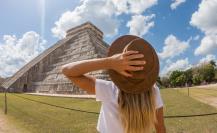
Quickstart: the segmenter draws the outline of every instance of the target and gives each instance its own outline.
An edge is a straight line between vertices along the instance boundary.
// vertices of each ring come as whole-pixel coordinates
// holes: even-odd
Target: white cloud
[[[171,3],[170,7],[173,11],[174,10],[181,4],[187,1],[185,0],[171,0],[174,2],[172,3]]]
[[[124,13],[140,14],[144,12],[147,9],[157,4],[157,0],[120,0],[122,1],[118,0],[111,0],[115,6],[119,14]]]
[[[215,51],[217,51],[217,34],[209,34],[211,35],[207,35],[202,39],[199,47],[197,47],[194,53],[196,55],[204,55],[209,54]]]
[[[139,14],[143,12],[154,5],[157,4],[157,0],[124,0],[120,1],[116,0],[82,0],[80,5],[75,8],[74,10],[70,11],[64,12],[59,19],[55,22],[55,26],[51,29],[53,34],[57,37],[62,38],[65,36],[65,31],[71,28],[87,21],[90,21],[102,30],[106,36],[112,36],[117,34],[119,25],[118,15],[120,15],[124,13],[127,14]]]
[[[201,60],[200,58],[199,64],[208,62],[212,60],[216,61],[216,56],[211,54],[207,55],[207,56],[202,58]]]
[[[163,50],[160,54],[159,52],[158,54],[162,59],[169,58],[174,58],[172,57],[177,56],[184,52],[189,46],[189,44],[190,40],[186,41],[181,41],[176,38],[173,34],[169,34],[171,35],[168,35],[164,42],[165,46],[164,45]]]
[[[131,34],[141,36],[145,35],[149,30],[150,28],[154,26],[154,21],[151,21],[153,17],[154,19],[155,15],[156,14],[152,14],[148,16],[138,15],[136,15],[132,16],[131,20],[129,21],[128,22],[126,26],[130,28],[129,34]]]
[[[109,36],[117,34],[118,30],[118,20],[115,18],[114,13],[115,10],[114,6],[111,2],[103,0],[84,0],[81,5],[76,7],[73,11],[68,11],[63,13],[59,19],[59,20],[55,22],[55,27],[52,28],[52,32],[56,37],[63,38],[65,35],[65,31],[71,28],[81,24],[87,21],[90,21],[102,30],[105,34]]]
[[[201,41],[200,45],[195,51],[195,55],[203,55],[210,54],[215,50],[217,50],[217,19],[216,15],[217,9],[217,0],[202,0],[197,11],[195,11],[192,15],[190,23],[191,25],[196,27],[206,34],[205,35]]]
[[[170,60],[166,62],[168,63],[166,64],[161,72],[162,77],[163,76],[170,73],[171,72],[177,70],[185,70],[193,66],[189,63],[188,58],[184,58],[186,59],[182,59],[175,61],[177,62],[172,63]]]
[[[25,64],[35,57],[40,53],[46,48],[45,43],[46,45],[46,40],[42,40],[39,35],[36,32],[32,31],[28,31],[30,32],[26,32],[19,40],[15,35],[4,35],[3,37],[3,41],[4,42],[0,43],[0,61],[1,59],[0,66],[0,74],[2,77],[6,77],[11,76],[19,69]]]
[[[196,27],[207,34],[217,33],[217,19],[216,15],[217,9],[217,0],[202,0],[202,1],[199,6],[199,9],[195,12],[192,15],[190,23],[191,25]]]

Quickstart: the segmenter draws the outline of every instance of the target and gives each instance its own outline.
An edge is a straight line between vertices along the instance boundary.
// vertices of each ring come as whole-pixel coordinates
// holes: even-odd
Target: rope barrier
[[[64,109],[75,111],[80,112],[88,113],[95,114],[100,114],[98,112],[94,112],[82,110],[70,108],[56,105],[47,103],[45,102],[43,102],[31,99],[25,97],[19,96],[15,94],[11,94],[13,95],[20,98],[27,100],[36,102],[42,104],[51,106]]]
[[[64,109],[74,111],[93,114],[99,115],[99,112],[94,112],[82,110],[71,108],[60,106],[52,104],[50,104],[48,103],[35,100],[20,96],[19,96],[16,94],[11,94],[13,95],[20,98],[31,101],[36,102],[42,104],[51,106]],[[164,118],[182,118],[191,117],[206,116],[213,115],[217,115],[217,112],[213,113],[208,113],[202,114],[188,115],[182,115],[168,116],[164,116]]]
[[[203,116],[216,115],[217,115],[217,111],[216,113],[209,113],[203,114],[189,115],[183,115],[169,116],[164,116],[164,118],[175,118],[188,117],[192,117]]]

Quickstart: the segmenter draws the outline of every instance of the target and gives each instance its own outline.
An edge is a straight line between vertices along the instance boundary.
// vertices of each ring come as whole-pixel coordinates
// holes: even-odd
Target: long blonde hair
[[[156,117],[155,106],[155,102],[154,89],[150,89],[149,91],[139,94],[132,94],[126,93],[120,90],[118,96],[118,106],[122,124],[124,129],[124,133],[149,133],[153,130],[155,122],[156,123],[157,122]]]

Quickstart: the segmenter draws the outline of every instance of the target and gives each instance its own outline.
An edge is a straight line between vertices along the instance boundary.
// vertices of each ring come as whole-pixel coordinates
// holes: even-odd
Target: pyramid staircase
[[[68,79],[61,73],[60,68],[63,65],[71,62],[89,59],[106,57],[107,51],[109,45],[103,41],[103,33],[95,26],[91,22],[86,22],[86,23],[71,29],[67,31],[67,34],[65,39],[59,41],[51,47],[46,50],[24,66],[9,79],[2,84],[2,86],[10,91],[15,92],[33,92],[44,93],[73,94],[86,94],[86,92],[76,86]],[[100,71],[95,71],[87,73],[89,75],[106,80],[110,80],[106,70],[98,70]]]

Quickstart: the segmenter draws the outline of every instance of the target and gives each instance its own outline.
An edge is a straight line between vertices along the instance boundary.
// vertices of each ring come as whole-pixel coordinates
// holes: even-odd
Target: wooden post
[[[5,89],[5,105],[4,110],[6,116],[7,113],[7,89]]]
[[[189,86],[188,88],[188,97],[189,95]]]

